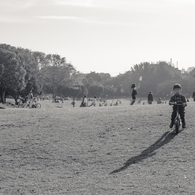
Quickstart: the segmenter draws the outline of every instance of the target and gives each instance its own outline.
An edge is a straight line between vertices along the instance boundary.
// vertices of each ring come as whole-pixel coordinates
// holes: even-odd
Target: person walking
[[[88,107],[94,106],[95,108],[96,105],[96,100],[97,102],[96,97],[95,95],[92,102],[92,104]]]
[[[135,103],[136,99],[137,92],[135,83],[134,85],[133,83],[131,87],[132,91],[132,95],[131,93],[132,96],[132,100],[130,104],[131,105],[133,105]]]
[[[195,90],[192,95],[193,99],[194,102],[195,100]]]
[[[85,94],[81,103],[80,107],[87,107],[87,98]]]
[[[148,104],[152,104],[153,100],[153,94],[151,90],[148,95]]]
[[[29,105],[30,109],[33,104],[33,99],[34,99],[32,90],[31,89],[27,97],[27,104]]]

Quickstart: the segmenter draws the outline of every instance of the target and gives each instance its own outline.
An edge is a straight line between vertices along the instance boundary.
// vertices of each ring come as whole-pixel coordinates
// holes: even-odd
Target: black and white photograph
[[[195,195],[195,46],[195,0],[0,0],[0,195]]]

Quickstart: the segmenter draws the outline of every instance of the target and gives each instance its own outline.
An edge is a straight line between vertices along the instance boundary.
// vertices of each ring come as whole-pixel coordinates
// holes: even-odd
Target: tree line
[[[138,93],[140,97],[147,97],[148,94],[151,90],[155,96],[164,98],[168,97],[169,98],[171,94],[173,85],[176,83],[180,83],[182,86],[182,93],[189,97],[193,94],[192,93],[195,89],[195,68],[191,67],[188,71],[182,70],[180,70],[167,62],[161,61],[160,61],[156,63],[150,63],[146,62],[134,65],[134,66],[131,70],[112,79],[110,83],[118,89],[122,87],[123,87],[126,94],[129,94],[129,90],[130,84],[135,83],[137,83],[136,84],[138,88]],[[142,80],[138,80],[141,76]]]
[[[166,62],[161,61],[156,63],[150,63],[146,62],[134,65],[130,70],[113,78],[109,73],[101,73],[91,72],[87,74],[80,73],[72,64],[67,62],[65,57],[62,57],[57,54],[46,54],[42,52],[33,51],[19,47],[15,47],[5,44],[0,44],[0,102],[5,103],[8,95],[14,97],[16,105],[19,97],[26,97],[32,89],[34,95],[52,94],[54,101],[57,96],[78,98],[84,95],[102,97],[121,97],[130,96],[131,91],[130,87],[132,83],[136,83],[138,90],[138,96],[142,97],[146,97],[149,91],[153,91],[154,95],[160,97],[166,97],[170,95],[173,84],[177,82],[181,84],[183,89],[182,92],[189,97],[195,88],[195,68],[192,68],[188,71],[182,71]]]

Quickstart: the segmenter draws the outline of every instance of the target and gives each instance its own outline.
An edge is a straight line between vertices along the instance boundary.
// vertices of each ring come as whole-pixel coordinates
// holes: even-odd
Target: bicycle
[[[41,108],[41,104],[39,102],[38,104],[36,100],[33,100],[32,103],[30,102],[32,101],[27,99],[21,98],[20,99],[18,103],[18,108],[28,108],[26,107],[31,108]]]
[[[39,103],[36,102],[38,101],[33,101],[33,105],[32,103],[31,108],[39,108],[40,109],[41,108],[41,104]]]
[[[18,104],[18,108],[24,108],[27,103],[28,98],[24,98],[23,97],[19,98]]]
[[[180,119],[179,110],[179,106],[183,106],[183,104],[179,104],[176,102],[171,105],[176,105],[177,106],[176,115],[175,119],[174,119],[175,133],[178,134],[180,125],[181,124]]]

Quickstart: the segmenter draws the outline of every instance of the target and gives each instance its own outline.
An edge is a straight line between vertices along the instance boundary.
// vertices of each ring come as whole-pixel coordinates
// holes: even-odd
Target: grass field
[[[74,109],[68,100],[62,104],[54,104],[49,101],[41,101],[42,109],[28,109],[7,107],[6,109],[1,109],[0,138],[0,194],[23,195],[29,194],[46,195],[54,194],[81,195],[105,195],[109,194],[124,195],[173,195],[177,194],[186,195],[195,195],[195,132],[194,128],[195,108],[195,103],[190,101],[186,109],[186,119],[187,129],[180,131],[177,136],[172,129],[169,129],[170,117],[172,108],[166,104],[159,105],[157,104],[149,105],[137,104],[130,106],[128,100],[122,100],[122,104],[118,106],[79,108],[79,101]]]

